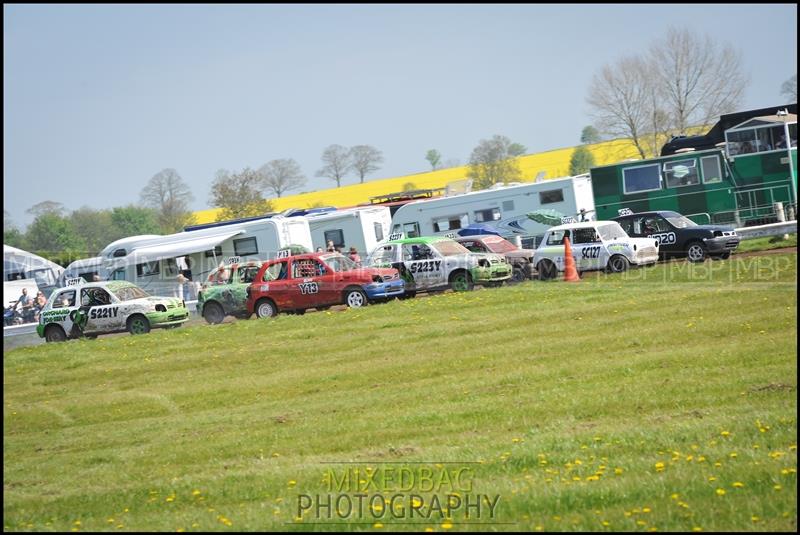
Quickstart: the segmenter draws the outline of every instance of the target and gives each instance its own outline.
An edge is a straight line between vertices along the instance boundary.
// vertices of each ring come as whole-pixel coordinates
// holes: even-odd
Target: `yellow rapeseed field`
[[[415,189],[428,189],[445,187],[449,182],[466,179],[469,166],[456,167],[390,178],[374,180],[368,182],[304,193],[272,199],[275,211],[281,211],[291,208],[307,208],[317,205],[344,207],[369,202],[371,197],[402,191],[407,183],[412,183]],[[522,181],[533,181],[537,174],[542,171],[546,172],[546,178],[551,179],[568,176],[570,159],[575,147],[568,147],[535,154],[525,155],[518,158],[522,174]],[[610,141],[587,145],[595,159],[596,165],[604,165],[640,156],[629,139],[618,139]],[[198,224],[217,221],[220,210],[215,208],[193,213]]]

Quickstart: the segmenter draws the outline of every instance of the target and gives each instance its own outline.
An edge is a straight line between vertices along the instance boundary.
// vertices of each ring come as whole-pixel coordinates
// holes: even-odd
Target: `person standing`
[[[348,257],[360,267],[361,263],[361,261],[360,256],[359,256],[355,247],[350,247],[348,255]]]

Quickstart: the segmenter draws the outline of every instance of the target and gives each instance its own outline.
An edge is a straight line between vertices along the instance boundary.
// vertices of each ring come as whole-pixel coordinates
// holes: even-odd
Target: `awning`
[[[224,241],[232,237],[243,233],[243,229],[236,231],[211,236],[184,238],[186,239],[173,239],[166,243],[155,243],[134,248],[128,256],[134,258],[137,263],[160,260],[160,259],[177,257],[212,250],[218,245]]]

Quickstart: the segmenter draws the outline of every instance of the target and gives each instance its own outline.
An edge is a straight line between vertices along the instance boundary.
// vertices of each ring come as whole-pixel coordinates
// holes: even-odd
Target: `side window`
[[[379,242],[384,240],[383,228],[381,224],[375,221],[374,226],[374,228],[376,240],[377,241]]]
[[[668,231],[669,229],[666,222],[660,216],[655,215],[651,216],[648,216],[643,219],[643,234],[649,234]]]
[[[260,267],[258,266],[247,266],[239,269],[239,279],[241,283],[252,283]]]
[[[121,268],[116,270],[111,274],[110,280],[125,280],[125,268]]]
[[[245,238],[233,240],[234,250],[236,256],[241,256],[254,255],[258,254],[257,241],[255,237],[248,237],[250,238]]]
[[[69,290],[59,294],[53,302],[52,307],[53,308],[75,307],[75,297],[76,293],[75,290]]]
[[[699,184],[700,180],[696,165],[696,160],[693,159],[689,160],[683,160],[664,163],[664,172],[666,179],[666,184],[668,188]]]
[[[543,191],[539,193],[540,204],[550,204],[559,202],[563,202],[564,198],[562,189]]]
[[[633,230],[633,219],[628,219],[619,220],[620,225],[630,237],[636,234]]]
[[[332,241],[335,247],[344,247],[345,243],[344,242],[343,231],[340,229],[336,229],[330,230],[324,232],[325,245],[328,241]]]
[[[222,247],[220,246],[216,246],[213,250],[209,250],[204,253],[205,258],[220,257],[222,256]]]
[[[277,262],[269,266],[265,271],[262,280],[265,281],[272,281],[283,280],[287,279],[288,271],[287,261],[283,261],[281,262]]]
[[[421,235],[418,221],[413,223],[407,223],[403,225],[403,232],[406,237],[411,238],[418,237]]]
[[[657,190],[661,189],[661,181],[660,166],[658,163],[649,165],[627,168],[623,169],[623,179],[624,193],[628,194],[640,192]]]
[[[175,258],[170,258],[162,260],[162,268],[163,272],[166,277],[173,277],[177,276],[178,272],[177,264]]]
[[[461,242],[463,246],[472,252],[481,253],[486,252],[486,248],[482,243],[475,241],[468,241],[466,242]]]
[[[394,261],[394,245],[387,245],[375,250],[372,257],[370,260],[370,265],[391,265]]]
[[[722,180],[722,175],[720,167],[720,162],[718,156],[709,156],[701,158],[701,166],[703,178],[703,182],[707,184],[721,182]]]
[[[499,208],[494,208],[490,209],[479,210],[474,212],[475,220],[477,222],[496,221],[501,219],[501,213]]]
[[[589,227],[587,228],[582,228],[574,229],[574,244],[587,244],[599,242],[600,240],[594,227]]]
[[[435,219],[432,221],[434,232],[441,232],[460,229],[468,225],[469,223],[467,214],[460,214],[462,215],[451,216]]]
[[[158,260],[153,262],[147,262],[136,265],[138,277],[150,276],[159,274],[159,264]]]

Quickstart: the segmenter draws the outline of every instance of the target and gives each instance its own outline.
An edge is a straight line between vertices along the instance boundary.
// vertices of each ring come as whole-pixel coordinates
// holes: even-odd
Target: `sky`
[[[217,170],[256,169],[273,159],[296,159],[308,181],[301,192],[336,187],[331,179],[314,177],[328,145],[371,145],[383,152],[384,164],[368,180],[414,174],[431,169],[424,156],[429,149],[439,150],[443,160],[466,164],[477,143],[499,133],[525,146],[532,153],[576,145],[591,117],[586,97],[593,75],[622,57],[645,50],[671,27],[685,28],[740,51],[749,80],[741,110],[784,104],[780,86],[797,71],[797,8],[796,4],[549,5],[499,4],[338,5],[4,5],[3,180],[4,208],[18,228],[32,222],[25,210],[44,200],[60,202],[69,210],[139,204],[139,193],[151,177],[166,168],[175,168],[194,194],[191,210],[208,209],[210,187]],[[352,174],[342,185],[359,181]]]

